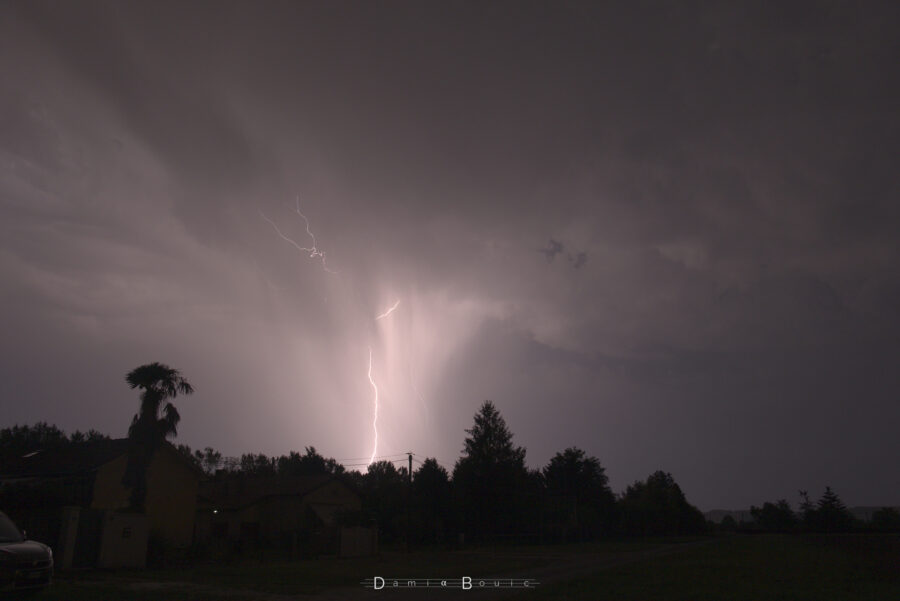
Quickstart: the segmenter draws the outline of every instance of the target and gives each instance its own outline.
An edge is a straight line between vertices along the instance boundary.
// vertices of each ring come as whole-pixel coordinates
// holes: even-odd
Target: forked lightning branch
[[[320,259],[324,271],[331,274],[338,274],[328,267],[326,261],[326,254],[318,248],[315,236],[311,230],[309,220],[300,209],[300,202],[298,196],[294,210],[303,220],[306,233],[310,239],[311,246],[303,246],[295,240],[281,231],[277,224],[260,211],[261,217],[270,224],[278,236],[302,253],[307,254],[310,259]],[[368,362],[367,379],[373,390],[373,447],[369,463],[373,463],[377,454],[378,444],[378,431],[377,427],[379,403],[379,390],[372,373],[373,365],[373,352],[370,344],[368,351]],[[380,321],[390,316],[398,307],[401,299],[397,299],[389,308],[375,317],[375,321]],[[409,380],[412,384],[411,374]]]

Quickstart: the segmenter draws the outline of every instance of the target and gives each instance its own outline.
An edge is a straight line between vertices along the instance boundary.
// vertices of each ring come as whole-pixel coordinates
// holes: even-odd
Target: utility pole
[[[406,537],[406,552],[410,553],[410,533],[411,511],[411,495],[412,473],[412,452],[408,452],[408,474],[407,497],[407,504]]]

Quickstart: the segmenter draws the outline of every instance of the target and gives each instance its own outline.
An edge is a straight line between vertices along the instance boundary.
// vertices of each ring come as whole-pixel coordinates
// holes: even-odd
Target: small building
[[[82,516],[96,515],[96,510],[124,510],[129,507],[130,489],[122,484],[128,459],[129,439],[116,439],[67,444],[34,451],[21,456],[5,457],[0,465],[0,486],[34,496],[46,503],[48,512],[55,512],[58,521],[62,506],[78,507]],[[164,443],[154,454],[148,469],[145,513],[149,535],[159,537],[165,544],[176,548],[189,547],[193,540],[197,493],[202,471],[169,443]],[[51,538],[48,542],[55,545],[57,541],[52,530],[45,535]]]
[[[377,546],[373,529],[349,526],[352,516],[358,516],[362,505],[360,496],[353,486],[339,476],[325,475],[294,477],[249,477],[237,475],[202,482],[199,494],[196,539],[201,543],[227,543],[234,547],[246,548],[259,545],[285,547],[306,555],[363,555],[375,553]]]

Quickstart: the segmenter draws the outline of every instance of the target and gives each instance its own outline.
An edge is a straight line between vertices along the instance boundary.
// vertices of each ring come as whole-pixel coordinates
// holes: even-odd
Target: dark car
[[[24,533],[2,512],[0,512],[0,593],[37,591],[49,585],[53,570],[53,559],[51,549],[42,543],[26,540]]]

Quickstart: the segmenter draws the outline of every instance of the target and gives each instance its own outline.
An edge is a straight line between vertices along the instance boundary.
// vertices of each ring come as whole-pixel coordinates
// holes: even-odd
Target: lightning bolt
[[[317,242],[314,234],[311,230],[309,220],[301,210],[299,195],[294,210],[304,222],[306,232],[312,242],[312,246],[307,247],[300,244],[292,238],[283,233],[275,222],[269,218],[260,210],[260,215],[274,230],[279,237],[291,245],[298,251],[308,255],[310,259],[321,259],[323,270],[334,275],[338,273],[327,266],[325,252],[318,249]],[[367,376],[374,393],[374,406],[373,419],[374,443],[369,465],[373,463],[377,454],[378,436],[377,426],[379,403],[379,389],[372,374],[373,362],[373,351],[371,346],[368,347],[369,352]],[[399,297],[396,302],[384,312],[375,317],[375,321],[387,318],[397,309],[400,303]],[[418,392],[410,374],[410,382],[416,395],[424,405],[424,400]]]
[[[373,462],[377,452],[378,433],[377,430],[378,396],[378,388],[372,376],[372,350],[370,345],[369,350],[369,364],[368,375],[369,381],[373,388],[375,393],[374,400],[374,411],[373,428],[375,437],[372,454],[369,464]],[[377,316],[374,321],[377,321],[387,317],[396,310],[400,303],[400,298],[394,304],[383,313]]]
[[[378,406],[378,388],[372,376],[372,349],[370,345],[369,351],[368,378],[374,392],[374,409],[373,428],[375,437],[374,440],[374,444],[372,454],[370,458],[369,465],[372,464],[377,453],[378,433],[377,428]]]
[[[295,211],[304,221],[306,231],[312,242],[312,247],[306,247],[302,246],[293,239],[284,234],[278,227],[276,223],[270,219],[260,210],[261,217],[271,225],[279,237],[294,246],[298,251],[309,254],[309,258],[314,259],[321,258],[323,268],[327,273],[336,274],[338,273],[328,267],[326,261],[326,252],[318,250],[315,236],[311,231],[308,218],[300,211],[299,195],[298,195]]]
[[[399,298],[391,307],[381,314],[376,317],[376,321],[387,317],[396,310],[400,302]]]

